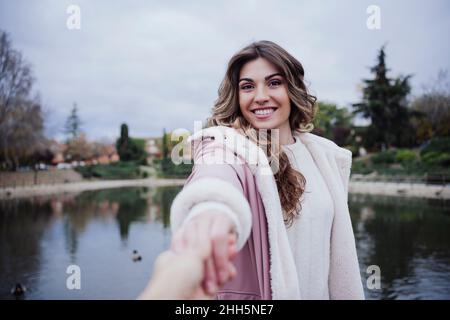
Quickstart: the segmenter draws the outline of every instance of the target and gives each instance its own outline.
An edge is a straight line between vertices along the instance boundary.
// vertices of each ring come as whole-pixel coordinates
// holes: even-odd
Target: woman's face
[[[239,85],[238,89],[240,110],[247,121],[256,129],[280,129],[280,131],[290,130],[289,117],[291,109],[287,86],[286,82],[274,65],[264,58],[257,58],[256,60],[250,61],[242,67],[239,76]]]

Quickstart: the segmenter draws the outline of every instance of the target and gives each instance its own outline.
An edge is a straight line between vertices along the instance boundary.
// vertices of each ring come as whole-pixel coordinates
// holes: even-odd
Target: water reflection
[[[37,200],[32,202],[26,201],[14,201],[0,202],[0,276],[0,298],[9,297],[9,291],[14,284],[23,281],[20,275],[34,274],[39,268],[41,260],[40,249],[39,245],[42,238],[53,218],[51,207],[49,202],[44,200]],[[27,287],[32,287],[36,286],[37,277],[31,277],[26,281]]]
[[[358,196],[354,195],[350,197],[349,203],[358,250],[363,279],[367,279],[370,274],[364,273],[369,265],[378,265],[381,270],[381,290],[366,290],[367,297],[374,299],[450,299],[450,208],[449,203],[415,199],[405,199],[382,197]]]
[[[180,187],[154,189],[140,188],[128,188],[85,192],[78,195],[66,195],[19,200],[0,201],[0,299],[14,298],[9,291],[18,282],[24,284],[28,290],[23,298],[30,299],[134,299],[149,279],[155,257],[170,245],[169,216],[171,204]],[[381,290],[366,290],[366,297],[372,299],[450,299],[450,207],[448,203],[437,203],[421,200],[359,196],[350,196],[349,202],[356,239],[363,281],[369,276],[364,271],[371,265],[378,265],[381,269]],[[66,289],[67,266],[75,264],[81,267],[81,290],[70,290]],[[135,263],[132,258],[132,250],[138,250],[143,260]]]
[[[145,284],[151,271],[153,261],[157,254],[167,248],[170,242],[170,235],[168,230],[170,205],[174,197],[179,191],[180,187],[168,187],[159,189],[137,188],[114,189],[51,197],[42,197],[24,200],[14,199],[0,202],[0,299],[13,298],[9,291],[15,283],[23,283],[28,289],[25,298],[134,298]],[[72,291],[65,288],[65,281],[68,276],[65,272],[70,263],[80,265],[82,272],[82,290]],[[130,254],[137,247],[144,258],[141,267],[131,261]],[[120,282],[119,287],[109,280]],[[128,269],[130,274],[122,273]]]

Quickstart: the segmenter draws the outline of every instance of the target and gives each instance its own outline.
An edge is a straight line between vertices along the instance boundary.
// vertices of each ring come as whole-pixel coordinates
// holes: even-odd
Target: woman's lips
[[[268,119],[276,112],[277,108],[270,107],[268,108],[260,108],[252,110],[251,111],[255,116],[257,119],[262,120]]]

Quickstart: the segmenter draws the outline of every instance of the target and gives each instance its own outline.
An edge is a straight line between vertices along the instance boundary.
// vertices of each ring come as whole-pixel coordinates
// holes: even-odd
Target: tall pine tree
[[[140,139],[135,139],[129,136],[129,129],[127,124],[123,123],[120,128],[121,134],[120,132],[120,137],[116,141],[116,148],[119,155],[121,161],[134,161],[142,164],[146,164],[146,153],[144,145],[140,146],[137,141]]]
[[[165,128],[163,128],[162,146],[162,153],[163,159],[167,159],[169,156],[169,150],[168,141],[168,136],[166,132]]]
[[[411,89],[409,83],[410,75],[393,79],[388,78],[385,60],[384,45],[378,55],[378,63],[370,69],[374,75],[374,79],[364,79],[365,86],[363,90],[363,97],[362,102],[353,104],[354,110],[354,114],[361,114],[363,118],[370,119],[371,123],[368,127],[364,139],[364,143],[367,148],[377,150],[392,147],[408,147],[415,143],[415,136],[410,123],[410,113],[407,103],[407,97]]]
[[[67,136],[67,141],[70,141],[75,139],[79,136],[81,129],[81,121],[79,117],[78,112],[77,104],[75,102],[69,116],[66,121],[65,126],[65,132]]]
[[[116,144],[116,148],[119,155],[121,161],[130,161],[135,160],[135,149],[136,149],[135,145],[129,135],[128,125],[126,123],[122,123],[120,129],[120,137],[117,139]]]

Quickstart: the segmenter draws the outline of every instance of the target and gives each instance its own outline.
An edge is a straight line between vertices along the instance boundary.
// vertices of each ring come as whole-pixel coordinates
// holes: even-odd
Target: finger
[[[213,294],[216,279],[213,261],[211,256],[212,254],[212,248],[210,232],[212,220],[208,217],[205,217],[205,219],[202,219],[202,223],[198,223],[197,236],[198,234],[197,241],[203,244],[200,246],[205,249],[200,251],[201,256],[204,262],[204,278],[202,284],[202,290],[205,295],[215,295],[215,291]]]
[[[234,244],[228,246],[228,260],[232,260],[237,256],[237,252],[236,245]]]
[[[205,231],[203,231],[200,227],[198,230],[197,228],[196,239],[196,243],[197,253],[199,254],[200,258],[204,260],[205,259],[210,257],[212,252],[212,247],[209,232]]]
[[[237,254],[237,249],[236,245],[237,239],[237,235],[234,233],[233,233],[229,235],[228,240],[228,254],[229,260],[230,260],[234,259]]]
[[[229,227],[225,222],[224,224],[224,219],[216,219],[213,225],[211,230],[212,244],[212,252],[213,254],[216,272],[218,276],[219,284],[221,285],[225,283],[228,277],[228,273],[227,266],[229,258],[228,255],[228,237]]]
[[[215,217],[214,215],[206,214],[198,218],[199,222],[198,226],[198,230],[200,235],[206,236],[209,238],[211,227],[214,221]]]
[[[229,262],[228,268],[229,274],[229,280],[230,280],[236,277],[237,273],[237,272],[236,268],[232,262]]]
[[[198,224],[202,222],[195,218],[191,220],[184,224],[183,229],[182,236],[181,234],[182,240],[180,241],[181,245],[181,250],[186,251],[195,252],[196,249],[195,244],[196,240],[195,239],[197,233],[198,225]]]
[[[206,259],[204,278],[202,285],[205,291],[211,294],[216,294],[218,278],[216,274],[215,265],[213,258],[209,256],[212,254],[211,236],[212,225],[216,219],[220,219],[220,215],[214,215],[206,214],[193,219],[186,226],[183,237],[187,248],[193,252],[200,255],[202,259]]]
[[[228,243],[231,244],[236,244],[237,242],[237,234],[234,232],[233,232],[229,234],[228,239]]]
[[[193,220],[189,221],[189,222],[186,226],[183,236],[183,242],[185,245],[184,249],[191,252],[195,252],[196,248],[197,240],[197,236],[198,230],[197,232],[198,226],[197,221]]]
[[[214,295],[216,293],[217,289],[217,280],[214,266],[214,262],[212,258],[210,258],[205,261],[205,277],[203,285],[204,289],[205,292],[210,295]]]

